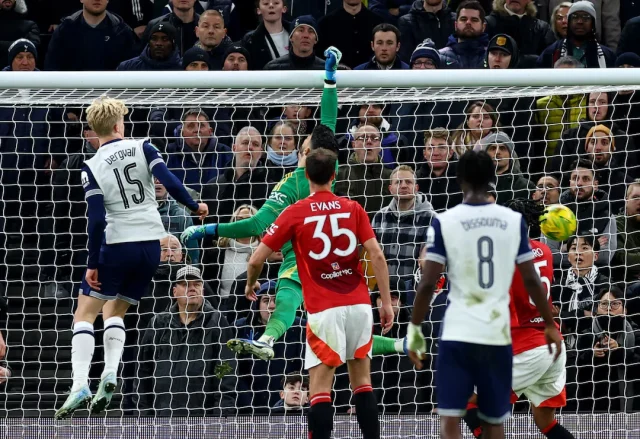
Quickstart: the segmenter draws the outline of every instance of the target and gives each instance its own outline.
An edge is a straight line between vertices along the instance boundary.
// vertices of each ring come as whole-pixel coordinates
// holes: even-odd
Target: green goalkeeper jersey
[[[222,224],[218,224],[217,233],[219,237],[244,238],[261,235],[277,218],[285,208],[310,195],[309,183],[305,175],[305,168],[300,167],[285,176],[273,189],[269,197],[264,204],[254,216],[237,222]],[[337,116],[337,91],[334,85],[325,84],[321,101],[321,123],[335,132]],[[295,255],[292,248],[292,244],[288,242],[282,247],[282,251],[284,259],[279,272],[279,279],[288,278],[300,283],[297,269]],[[336,162],[336,176],[339,166]]]

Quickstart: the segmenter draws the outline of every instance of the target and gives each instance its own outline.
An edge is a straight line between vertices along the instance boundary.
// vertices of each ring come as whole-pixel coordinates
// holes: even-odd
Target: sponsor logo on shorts
[[[544,321],[545,320],[541,317],[537,317],[532,319],[531,318],[530,323],[543,323]]]
[[[343,270],[332,272],[334,273],[322,273],[320,277],[323,279],[328,280],[334,279],[340,277],[344,275],[351,275],[353,274],[353,270],[349,269],[343,269]]]

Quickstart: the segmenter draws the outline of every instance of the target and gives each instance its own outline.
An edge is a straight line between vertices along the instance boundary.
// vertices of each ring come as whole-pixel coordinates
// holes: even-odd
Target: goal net
[[[10,74],[0,88],[0,281],[9,306],[2,322],[7,352],[2,364],[0,429],[7,437],[162,438],[301,437],[306,434],[307,380],[304,369],[304,310],[299,310],[293,325],[275,345],[276,358],[270,362],[234,355],[224,345],[230,337],[260,337],[275,305],[274,289],[281,258],[274,255],[261,275],[258,302],[245,301],[246,263],[260,237],[210,240],[182,246],[177,238],[187,225],[199,224],[157,184],[156,195],[168,237],[163,241],[162,262],[146,296],[126,317],[127,340],[115,397],[107,413],[97,417],[82,409],[69,421],[52,421],[71,387],[71,331],[78,286],[87,263],[86,210],[79,169],[99,146],[84,113],[93,99],[103,95],[124,100],[129,110],[126,121],[127,136],[149,139],[163,154],[171,171],[211,210],[205,223],[227,223],[252,216],[265,202],[274,186],[297,165],[297,151],[320,120],[321,73],[279,72],[210,75],[197,73],[181,84],[172,73],[136,74]],[[554,279],[549,279],[550,292],[567,347],[567,403],[558,418],[578,438],[640,438],[640,306],[640,183],[633,183],[640,175],[640,84],[625,68],[603,74],[595,71],[439,72],[395,72],[384,77],[377,72],[339,72],[337,137],[340,148],[336,192],[363,204],[389,263],[396,319],[390,338],[403,339],[410,318],[426,230],[430,216],[459,204],[463,198],[455,177],[456,160],[466,149],[486,150],[498,163],[494,196],[500,205],[517,198],[532,198],[545,205],[566,204],[577,214],[579,238],[565,242],[546,240],[554,254]],[[447,285],[444,277],[425,321],[429,352],[426,367],[417,372],[403,352],[375,356],[372,361],[372,377],[384,438],[439,438],[434,376],[439,333],[447,300]],[[345,366],[337,369],[334,398],[336,438],[360,437]],[[185,263],[198,264],[207,283],[201,300],[176,297],[172,279]],[[540,437],[526,399],[522,396],[505,428],[509,438]],[[101,319],[96,320],[96,349],[90,374],[94,393],[103,366]],[[380,334],[375,281],[363,258],[372,294],[375,334]]]

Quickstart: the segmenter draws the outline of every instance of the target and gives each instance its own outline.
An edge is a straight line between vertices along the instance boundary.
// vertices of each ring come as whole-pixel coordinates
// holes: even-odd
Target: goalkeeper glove
[[[333,82],[336,82],[336,77],[335,73],[342,56],[341,52],[335,47],[332,46],[325,50],[324,54],[326,58],[325,63],[325,80]]]
[[[407,334],[407,338],[408,350],[416,353],[420,357],[426,353],[426,343],[425,338],[423,334],[421,325],[415,325],[409,322]]]
[[[191,240],[198,240],[206,236],[212,236],[215,238],[217,235],[217,224],[206,224],[208,225],[193,226],[187,227],[182,233],[180,237],[181,242],[184,244]]]

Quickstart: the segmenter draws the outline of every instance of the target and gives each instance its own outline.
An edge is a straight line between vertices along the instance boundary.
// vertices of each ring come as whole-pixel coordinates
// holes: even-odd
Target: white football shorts
[[[513,357],[513,369],[512,388],[515,395],[519,398],[523,393],[535,407],[549,407],[558,408],[566,406],[566,393],[565,389],[566,379],[566,349],[563,343],[562,352],[558,359],[554,362],[554,355],[550,354],[546,345],[541,346],[521,353]],[[555,355],[555,346],[552,347]]]

